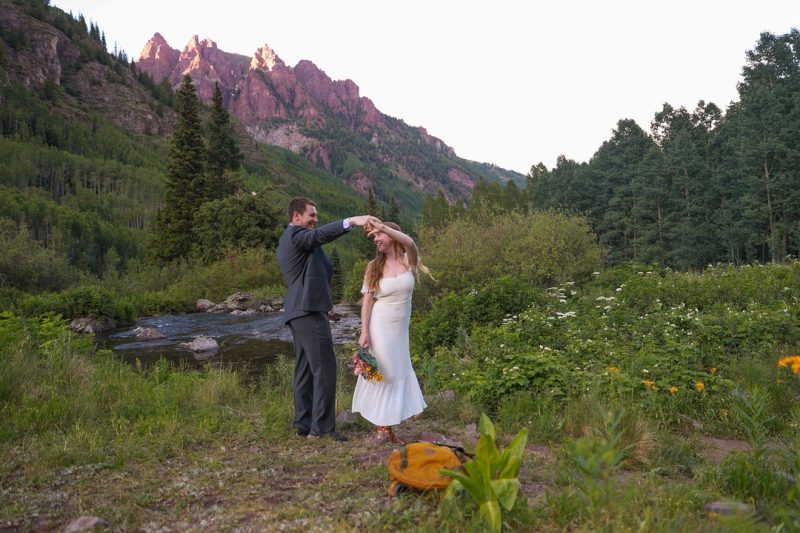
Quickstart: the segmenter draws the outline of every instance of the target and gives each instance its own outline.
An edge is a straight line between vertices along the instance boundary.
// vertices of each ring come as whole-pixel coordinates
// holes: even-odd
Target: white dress
[[[411,301],[415,278],[411,270],[397,276],[381,279],[372,310],[369,325],[370,351],[377,361],[379,370],[385,379],[377,382],[366,380],[359,374],[353,398],[352,411],[359,413],[370,422],[379,426],[391,426],[422,412],[426,405],[410,359],[409,340],[409,326],[411,311]],[[364,286],[365,298],[372,297]]]

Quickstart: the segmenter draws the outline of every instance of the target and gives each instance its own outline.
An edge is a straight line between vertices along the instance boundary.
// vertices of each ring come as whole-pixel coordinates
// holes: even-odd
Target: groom
[[[299,436],[328,437],[338,441],[347,441],[347,437],[335,431],[336,362],[327,314],[332,308],[329,284],[332,276],[332,265],[320,246],[342,236],[355,226],[381,223],[374,216],[364,215],[344,219],[315,228],[318,222],[316,205],[311,199],[299,197],[291,200],[288,208],[289,224],[279,240],[277,258],[288,288],[284,304],[284,320],[292,332],[296,359],[294,379],[294,401],[295,415],[293,424]]]

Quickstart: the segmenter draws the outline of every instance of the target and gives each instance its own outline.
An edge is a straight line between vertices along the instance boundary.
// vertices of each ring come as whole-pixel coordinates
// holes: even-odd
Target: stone
[[[82,516],[73,520],[62,529],[63,533],[74,533],[93,530],[100,528],[105,529],[110,527],[110,524],[102,518],[90,516]]]
[[[697,432],[701,432],[703,428],[702,423],[692,418],[682,414],[678,413],[677,416],[679,423],[679,429],[685,433],[690,434]]]
[[[210,300],[201,298],[197,300],[196,305],[196,310],[202,312],[206,312],[214,308],[217,304]]]
[[[461,444],[443,434],[433,432],[423,431],[417,435],[417,440],[429,442],[434,443],[445,444],[451,446],[461,446]]]
[[[349,411],[350,410],[344,410],[336,416],[336,424],[346,425],[355,423],[358,419],[358,415]]]
[[[88,317],[79,317],[72,320],[67,328],[76,333],[87,334],[93,334],[105,332],[116,327],[116,323],[110,319],[103,319]]]
[[[725,516],[740,514],[750,514],[756,512],[753,506],[744,503],[733,501],[716,501],[706,504],[704,507],[704,511],[709,514],[713,514]]]
[[[434,400],[438,400],[447,402],[451,402],[456,401],[456,395],[454,391],[450,390],[446,390],[435,394],[432,398]]]
[[[470,423],[465,428],[465,439],[470,442],[477,442],[479,439],[478,426],[474,423]]]
[[[163,339],[166,337],[160,332],[156,328],[138,327],[134,329],[134,331],[137,340],[158,340]]]
[[[211,337],[201,335],[195,338],[192,342],[180,343],[180,346],[193,352],[207,352],[219,350],[219,346],[216,340]]]
[[[236,311],[247,311],[251,309],[256,310],[263,302],[261,299],[254,297],[249,293],[237,292],[227,297],[226,300],[219,305],[224,307],[226,310],[231,312]]]

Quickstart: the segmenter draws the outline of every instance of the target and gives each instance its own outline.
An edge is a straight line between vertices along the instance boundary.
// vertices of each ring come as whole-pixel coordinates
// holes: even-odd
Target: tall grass
[[[277,385],[262,396],[255,395],[235,371],[227,369],[188,370],[172,368],[164,359],[149,369],[121,363],[108,351],[93,352],[90,339],[75,336],[56,318],[22,319],[5,313],[0,321],[0,408],[4,422],[0,428],[0,448],[12,447],[32,438],[42,446],[43,468],[48,464],[69,465],[95,461],[121,463],[131,458],[156,460],[173,455],[190,443],[214,442],[263,434],[274,434],[273,427],[290,419],[283,410],[291,405],[290,382],[279,363]]]

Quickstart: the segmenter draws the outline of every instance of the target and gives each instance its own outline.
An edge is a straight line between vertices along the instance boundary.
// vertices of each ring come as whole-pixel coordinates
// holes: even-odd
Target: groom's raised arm
[[[299,228],[291,237],[296,247],[309,252],[314,248],[333,241],[346,233],[354,226],[363,226],[367,224],[381,224],[381,221],[375,217],[370,215],[360,215],[329,223],[314,229]]]

